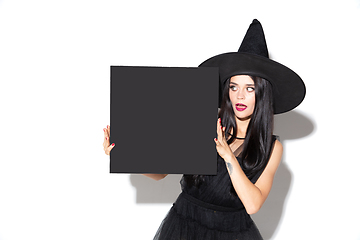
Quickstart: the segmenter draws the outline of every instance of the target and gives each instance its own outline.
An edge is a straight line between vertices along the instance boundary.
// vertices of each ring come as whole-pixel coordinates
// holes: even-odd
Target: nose
[[[237,98],[240,99],[245,99],[245,95],[243,90],[239,90],[238,93]]]

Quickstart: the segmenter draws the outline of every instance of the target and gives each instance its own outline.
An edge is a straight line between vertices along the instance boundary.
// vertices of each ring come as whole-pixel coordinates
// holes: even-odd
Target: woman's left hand
[[[225,127],[224,129],[221,125],[221,119],[219,118],[217,122],[217,138],[214,139],[216,146],[217,151],[222,158],[225,159],[230,157],[234,154],[233,153],[228,144],[225,135]]]

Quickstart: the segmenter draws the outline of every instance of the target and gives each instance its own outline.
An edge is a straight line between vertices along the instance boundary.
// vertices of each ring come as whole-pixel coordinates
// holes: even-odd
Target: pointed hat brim
[[[268,57],[248,52],[229,52],[212,57],[200,64],[199,67],[219,67],[220,89],[219,107],[221,102],[222,94],[226,80],[236,75],[248,75],[261,77],[270,82],[273,88],[274,104],[274,114],[280,114],[291,110],[298,106],[304,99],[306,91],[305,85],[301,78],[291,69],[279,63],[268,58]],[[256,19],[252,24],[260,24]],[[243,48],[244,42],[243,42],[239,50],[239,51]],[[267,49],[265,44],[266,53],[267,55]],[[248,35],[250,28],[247,34]]]

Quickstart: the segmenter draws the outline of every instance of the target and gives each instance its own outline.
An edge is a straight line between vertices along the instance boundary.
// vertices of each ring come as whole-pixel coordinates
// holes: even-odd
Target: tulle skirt
[[[239,209],[235,209],[218,206],[203,202],[183,192],[180,195],[161,224],[153,240],[239,240],[262,240],[260,233],[253,221],[244,208]]]

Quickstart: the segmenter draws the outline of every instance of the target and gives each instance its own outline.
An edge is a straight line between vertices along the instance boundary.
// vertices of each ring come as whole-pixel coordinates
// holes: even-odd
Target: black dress
[[[232,185],[230,177],[226,168],[224,160],[218,156],[218,171],[217,175],[204,175],[204,181],[198,187],[192,186],[190,187],[183,175],[181,182],[182,192],[177,199],[161,224],[153,240],[250,240],[255,240],[262,239],[259,231],[249,215],[246,211],[239,197],[231,191]],[[250,181],[255,183],[263,171],[256,174]]]

